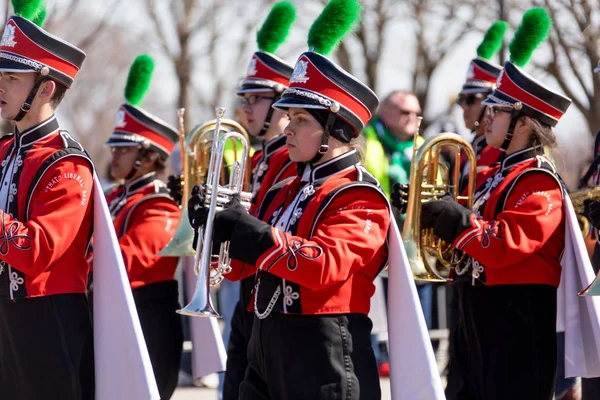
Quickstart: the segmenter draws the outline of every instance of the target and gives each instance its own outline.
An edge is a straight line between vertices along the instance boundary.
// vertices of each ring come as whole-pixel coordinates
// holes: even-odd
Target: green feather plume
[[[531,57],[533,52],[539,44],[548,37],[552,25],[552,21],[547,12],[544,8],[532,8],[523,15],[522,21],[509,45],[510,54],[510,58],[517,66],[521,67],[525,66]]]
[[[39,8],[37,14],[31,19],[31,23],[32,22],[41,28],[42,28],[47,15],[47,11],[45,6],[43,4],[40,10]]]
[[[146,54],[138,55],[130,68],[125,89],[125,97],[131,105],[140,105],[145,95],[149,88],[152,74],[154,67],[154,61],[150,56]]]
[[[30,20],[36,16],[41,7],[43,7],[43,0],[11,0],[12,6],[13,4],[14,13],[26,19]]]
[[[265,52],[274,54],[277,49],[285,40],[296,17],[296,13],[293,4],[287,1],[282,1],[275,4],[272,8],[261,28],[257,33],[257,43],[260,50]]]
[[[343,38],[347,34],[352,30],[354,24],[360,19],[361,7],[357,0],[330,0],[319,16],[312,25],[308,34],[308,44],[310,49],[315,52],[326,55],[330,54]]]
[[[477,53],[478,57],[489,60],[501,49],[505,33],[508,27],[508,23],[504,21],[496,21],[490,27],[485,34],[483,39],[481,43],[477,49]]]

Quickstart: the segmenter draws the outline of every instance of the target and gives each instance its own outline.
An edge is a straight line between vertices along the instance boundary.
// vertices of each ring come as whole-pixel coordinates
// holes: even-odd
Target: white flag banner
[[[389,255],[388,280],[388,315],[390,370],[390,378],[392,400],[444,400],[445,396],[430,339],[410,267],[397,224],[392,215],[388,240]]]
[[[185,317],[189,318],[190,330],[192,345],[192,374],[195,381],[205,376],[225,370],[227,356],[217,318],[209,317]],[[189,302],[195,292],[196,284],[198,279],[194,272],[194,256],[187,256],[184,260],[187,293]]]
[[[594,279],[594,274],[574,210],[569,197],[565,194],[563,203],[565,211],[565,223],[566,227],[565,242],[565,248],[561,262],[562,269],[561,282],[558,290],[557,313],[557,330],[565,333],[565,377],[600,377],[600,297],[595,296],[591,284]],[[577,295],[584,290],[586,296]]]
[[[96,400],[160,400],[159,394],[146,345],[137,313],[111,216],[98,178],[94,175],[94,210],[93,307]]]

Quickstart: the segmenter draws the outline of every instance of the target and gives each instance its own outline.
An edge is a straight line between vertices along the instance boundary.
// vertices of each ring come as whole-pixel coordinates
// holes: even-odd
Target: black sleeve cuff
[[[275,242],[272,236],[271,225],[247,214],[242,214],[235,225],[231,238],[229,251],[231,258],[236,259],[249,264],[254,265],[263,254],[274,246]]]
[[[455,202],[451,202],[438,217],[434,229],[434,234],[443,240],[448,243],[452,243],[466,230],[472,228],[471,217],[473,213],[472,211]]]

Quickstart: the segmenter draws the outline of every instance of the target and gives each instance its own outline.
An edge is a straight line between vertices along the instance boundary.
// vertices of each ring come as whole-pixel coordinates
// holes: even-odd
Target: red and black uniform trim
[[[85,58],[85,52],[59,38],[54,36],[40,28],[32,22],[19,16],[12,16],[7,23],[0,44],[0,70],[10,72],[37,72],[69,88],[82,65]]]
[[[542,148],[527,148],[506,157],[501,163],[479,174],[473,211],[467,210],[459,217],[450,213],[441,213],[434,231],[441,237],[452,242],[457,249],[465,252],[468,256],[466,264],[456,267],[455,276],[457,280],[468,278],[474,285],[545,284],[558,287],[561,273],[560,261],[565,242],[565,229],[562,206],[564,191],[560,178],[552,165],[542,153]]]
[[[262,150],[256,154],[253,159],[252,180],[252,204],[250,214],[255,215],[266,194],[274,184],[288,177],[296,176],[296,164],[289,159],[289,154],[287,148],[285,147],[286,139],[285,135],[281,135],[263,143]]]
[[[477,170],[478,172],[485,168],[490,166],[500,161],[500,159],[503,154],[501,150],[487,145],[485,135],[479,135],[474,138],[471,144],[475,153],[477,164]],[[465,152],[461,152],[461,173],[460,192],[462,193],[464,190],[468,180],[469,163]]]
[[[258,314],[264,315],[272,312],[306,314],[357,313],[368,314],[370,299],[374,291],[373,280],[387,262],[387,246],[386,241],[390,216],[389,205],[377,182],[360,163],[357,152],[352,150],[340,156],[312,168],[306,168],[303,175],[276,185],[266,197],[258,216],[265,223],[248,216],[242,223],[238,222],[231,238],[230,253],[233,258],[247,263],[242,265],[233,265],[235,270],[225,276],[229,279],[236,280],[256,273],[257,285],[254,295]]]
[[[0,237],[0,295],[14,299],[43,296],[65,293],[85,293],[88,270],[86,255],[92,232],[93,219],[91,203],[93,184],[93,163],[81,146],[65,131],[59,130],[57,119],[54,116],[35,127],[23,132],[16,131],[0,140],[0,157],[3,161],[0,176],[0,220],[2,224],[2,233]]]
[[[173,280],[178,260],[176,257],[161,257],[157,255],[169,242],[175,233],[182,212],[170,196],[164,183],[157,178],[155,172],[151,172],[127,184],[117,187],[106,197],[114,223],[132,290],[149,284]]]

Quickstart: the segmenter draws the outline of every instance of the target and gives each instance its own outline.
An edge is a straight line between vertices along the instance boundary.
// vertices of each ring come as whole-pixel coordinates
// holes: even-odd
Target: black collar
[[[156,178],[156,172],[152,171],[130,182],[123,185],[124,193],[130,194],[148,185],[153,182]]]
[[[265,142],[263,142],[263,154],[264,158],[268,158],[276,151],[284,146],[286,142],[286,136],[284,135],[280,135]]]
[[[528,160],[534,158],[538,155],[543,154],[543,146],[536,146],[534,147],[529,147],[516,152],[505,156],[502,162],[501,169],[502,170],[508,169],[515,165]]]
[[[308,181],[312,182],[324,179],[338,172],[360,163],[360,158],[359,154],[356,150],[352,149],[336,157],[321,164],[315,166],[299,163],[299,168],[301,164],[303,170],[299,172],[299,176],[304,180],[304,174],[305,172],[309,174]],[[305,168],[310,168],[310,172],[304,171]]]
[[[52,133],[59,129],[59,124],[54,114],[50,118],[37,125],[33,127],[28,129],[21,133],[15,126],[14,132],[15,140],[19,140],[20,147],[26,146],[30,145]]]
[[[474,150],[476,155],[479,155],[482,150],[487,146],[487,142],[484,134],[479,136],[476,136],[472,142],[472,146]]]

